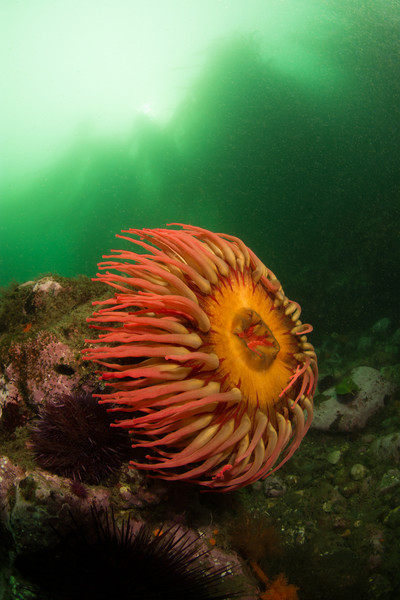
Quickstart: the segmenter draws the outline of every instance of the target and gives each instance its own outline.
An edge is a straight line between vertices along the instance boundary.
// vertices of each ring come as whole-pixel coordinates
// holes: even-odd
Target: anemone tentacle
[[[130,229],[117,236],[136,245],[136,251],[112,250],[99,265],[98,279],[116,290],[113,298],[94,303],[98,307],[89,320],[91,328],[102,331],[96,339],[85,340],[91,345],[84,350],[84,358],[95,362],[104,369],[101,376],[108,393],[97,395],[100,403],[108,405],[110,412],[131,413],[127,418],[120,418],[113,426],[129,429],[133,448],[146,448],[148,452],[143,462],[132,462],[132,466],[145,470],[152,476],[166,479],[191,481],[211,490],[230,491],[264,478],[284,464],[297,449],[310,426],[313,414],[313,400],[318,374],[316,353],[306,337],[313,327],[300,321],[301,308],[297,303],[288,299],[274,273],[238,238],[189,225],[175,224],[181,229]]]

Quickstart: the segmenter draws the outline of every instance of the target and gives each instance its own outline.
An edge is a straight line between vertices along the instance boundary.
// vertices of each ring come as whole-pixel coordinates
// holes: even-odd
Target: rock
[[[360,338],[358,341],[357,350],[360,352],[365,352],[369,351],[373,348],[374,342],[374,338],[371,336],[365,336]]]
[[[369,418],[375,414],[383,407],[385,398],[396,390],[396,385],[384,379],[379,371],[370,367],[363,366],[352,369],[350,377],[359,389],[354,392],[354,397],[346,403],[340,402],[334,387],[328,389],[318,396],[323,400],[316,404],[312,427],[318,430],[328,431],[328,430],[348,432],[362,429],[366,424]]]
[[[371,328],[372,333],[379,335],[383,335],[387,333],[391,324],[391,322],[389,318],[383,318],[379,320],[378,320]]]
[[[391,528],[398,530],[400,526],[400,506],[398,506],[388,512],[390,513],[385,517],[384,522],[387,525]]]
[[[56,281],[50,277],[42,277],[44,278],[37,280],[32,289],[34,293],[40,293],[45,294],[52,293],[55,297],[62,290],[62,286]]]
[[[3,408],[6,404],[7,400],[7,385],[4,377],[0,376],[0,420],[1,422],[2,411],[3,413]]]
[[[14,344],[10,350],[9,355],[11,360],[5,369],[6,381],[6,390],[7,402],[23,403],[27,394],[30,403],[38,405],[45,399],[54,398],[61,394],[70,394],[78,384],[80,377],[78,366],[73,353],[69,346],[57,339],[55,335],[46,331],[40,331],[35,338]]]
[[[396,329],[391,338],[392,343],[399,347],[400,343],[400,328],[399,328],[397,329]]]
[[[400,387],[400,365],[399,363],[388,366],[383,366],[381,370],[382,375],[389,381],[390,381],[396,385],[396,387]]]
[[[264,482],[264,492],[265,496],[270,497],[279,497],[284,495],[286,491],[286,486],[279,477],[275,476],[271,476],[266,478]]]
[[[389,492],[400,485],[400,469],[389,469],[382,477],[379,485],[379,489],[380,493],[384,494]]]
[[[332,503],[329,501],[327,501],[322,504],[322,510],[326,513],[331,513],[332,511]]]
[[[16,549],[35,550],[41,548],[45,539],[47,543],[56,537],[53,526],[56,521],[62,534],[63,522],[67,520],[69,510],[77,509],[82,512],[89,514],[91,505],[95,503],[98,508],[108,508],[111,494],[109,490],[96,486],[87,486],[87,493],[84,497],[75,495],[71,489],[71,481],[37,469],[33,471],[26,471],[12,464],[8,458],[0,457],[0,475],[2,479],[0,489],[0,505],[2,509],[2,521],[6,528],[11,533]]]
[[[11,508],[16,494],[15,487],[17,481],[23,478],[24,474],[24,470],[20,467],[12,463],[10,459],[6,456],[0,456],[0,522],[7,524],[9,521]]]
[[[371,446],[371,452],[381,461],[386,461],[390,460],[399,463],[400,461],[400,432],[393,432],[395,433],[388,434],[375,439]]]
[[[331,452],[330,452],[327,457],[328,462],[333,465],[337,464],[341,458],[341,451],[339,450],[335,450]]]
[[[360,464],[357,464],[353,465],[350,471],[351,477],[356,481],[362,480],[366,477],[368,470],[364,465]]]

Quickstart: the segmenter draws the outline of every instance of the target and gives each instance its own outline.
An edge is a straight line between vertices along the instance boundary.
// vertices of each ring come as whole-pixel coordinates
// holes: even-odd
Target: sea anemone
[[[130,454],[129,439],[125,431],[109,428],[112,420],[104,407],[99,405],[97,401],[91,394],[83,393],[77,393],[72,395],[63,394],[53,399],[49,399],[40,410],[39,416],[32,427],[30,440],[28,446],[39,466],[53,473],[81,482],[92,484],[98,484],[101,480],[117,471]]]
[[[110,388],[110,394],[98,394],[101,403],[112,404],[110,411],[126,411],[129,415],[114,424],[130,431],[133,448],[144,448],[148,452],[143,460],[130,463],[158,478],[195,482],[212,490],[230,491],[264,478],[285,463],[299,446],[311,423],[313,412],[313,397],[317,380],[317,361],[314,349],[305,336],[313,327],[300,322],[300,306],[286,297],[277,278],[240,239],[226,234],[217,234],[198,227],[182,225],[182,229],[132,229],[122,232],[140,237],[118,236],[142,248],[140,253],[122,250],[111,250],[116,254],[102,258],[114,260],[98,264],[102,272],[97,277],[117,290],[114,297],[95,303],[103,307],[87,320],[99,323],[91,326],[104,331],[97,339],[85,340],[94,346],[83,350],[85,358],[95,361],[105,369],[101,376]]]

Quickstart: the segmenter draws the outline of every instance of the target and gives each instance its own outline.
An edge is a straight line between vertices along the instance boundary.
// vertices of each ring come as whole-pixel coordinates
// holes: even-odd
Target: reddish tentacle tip
[[[230,471],[232,469],[232,465],[230,464],[226,464],[211,478],[214,480],[222,480],[224,477],[226,472]]]

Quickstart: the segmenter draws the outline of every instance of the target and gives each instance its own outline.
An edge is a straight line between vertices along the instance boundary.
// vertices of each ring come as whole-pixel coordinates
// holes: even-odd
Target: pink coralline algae
[[[79,497],[71,490],[70,481],[40,470],[28,471],[15,464],[7,456],[0,456],[0,521],[11,535],[17,548],[29,548],[35,551],[43,546],[43,540],[59,539],[54,530],[55,521],[63,527],[63,520],[68,514],[68,510],[77,510],[88,513],[92,504],[105,509],[110,505],[110,491],[99,487],[88,488],[86,497]]]
[[[79,374],[73,353],[67,345],[61,342],[51,333],[44,331],[40,331],[35,338],[30,339],[25,342],[18,342],[11,349],[9,355],[12,358],[5,371],[6,379],[8,380],[7,387],[8,402],[19,402],[28,396],[30,404],[40,404],[44,398],[49,399],[54,398],[62,394],[69,394],[79,383]]]

